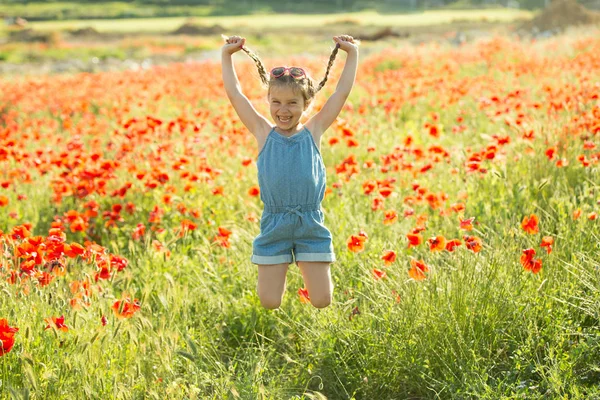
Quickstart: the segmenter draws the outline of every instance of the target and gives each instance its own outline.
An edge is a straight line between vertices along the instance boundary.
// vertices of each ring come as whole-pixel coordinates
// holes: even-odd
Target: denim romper
[[[336,260],[332,242],[332,234],[324,224],[324,215],[320,208],[326,190],[326,170],[320,153],[310,131],[305,126],[301,131],[289,137],[279,134],[274,128],[270,131],[265,143],[257,158],[258,177],[261,201],[265,204],[260,223],[260,233],[253,241],[253,251],[251,262],[257,264],[272,264],[293,263],[293,255],[296,261],[308,261],[331,262]]]

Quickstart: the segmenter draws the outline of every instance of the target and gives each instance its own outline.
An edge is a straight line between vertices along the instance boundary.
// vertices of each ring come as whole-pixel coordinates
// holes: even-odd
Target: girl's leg
[[[312,305],[318,308],[323,308],[328,306],[332,302],[333,284],[331,279],[330,266],[331,262],[318,262],[296,261],[299,267],[303,276],[304,280],[309,296]]]
[[[289,265],[287,262],[282,264],[262,265],[258,265],[258,275],[257,292],[262,306],[268,309],[275,309],[280,306],[286,286],[286,275]]]

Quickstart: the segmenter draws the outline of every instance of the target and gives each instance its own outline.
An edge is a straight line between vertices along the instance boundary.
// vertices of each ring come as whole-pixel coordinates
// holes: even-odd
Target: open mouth
[[[284,123],[287,123],[291,121],[291,117],[278,117],[279,120]]]

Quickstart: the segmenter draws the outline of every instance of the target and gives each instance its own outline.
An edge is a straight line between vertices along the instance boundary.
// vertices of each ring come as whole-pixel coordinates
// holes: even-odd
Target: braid
[[[260,79],[264,85],[268,85],[268,74],[264,65],[258,56],[254,53],[245,47],[243,47],[242,50],[247,53],[250,58],[255,61],[256,64],[258,69]]]
[[[325,75],[323,79],[318,85],[315,91],[315,93],[321,90],[321,89],[327,81],[328,75],[338,51],[339,46],[340,45],[336,46],[332,52],[330,57]]]

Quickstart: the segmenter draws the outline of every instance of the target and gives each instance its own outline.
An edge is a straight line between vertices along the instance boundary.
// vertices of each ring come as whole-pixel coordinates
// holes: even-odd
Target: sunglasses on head
[[[271,70],[271,76],[275,78],[278,78],[284,75],[286,71],[290,74],[289,75],[296,79],[298,79],[306,76],[305,72],[302,68],[298,67],[276,67]]]

